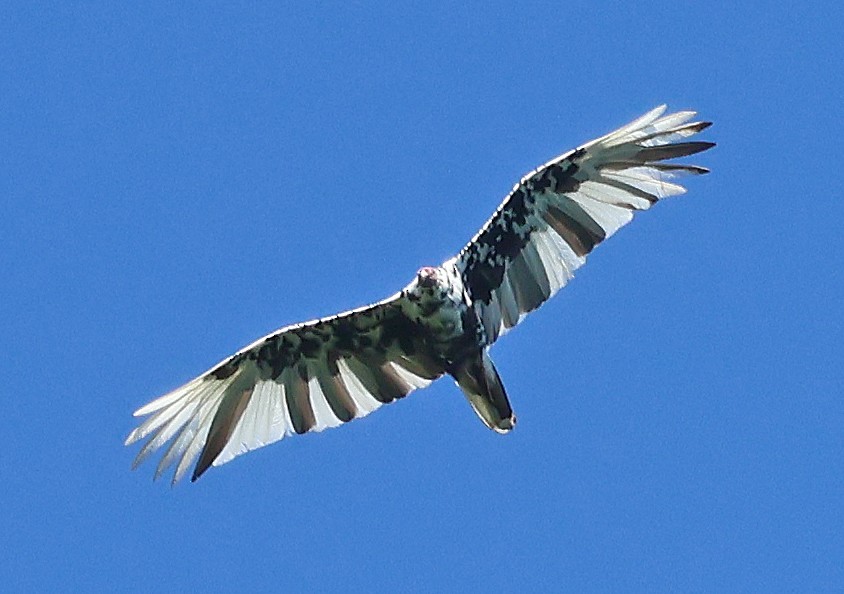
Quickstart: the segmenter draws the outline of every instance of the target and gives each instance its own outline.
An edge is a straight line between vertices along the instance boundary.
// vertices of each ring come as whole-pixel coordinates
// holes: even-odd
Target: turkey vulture
[[[383,301],[330,317],[284,327],[252,343],[188,383],[138,409],[134,415],[148,417],[126,438],[126,446],[147,438],[132,467],[169,442],[157,467],[155,479],[175,463],[173,483],[181,479],[195,459],[194,481],[212,465],[218,466],[245,452],[274,442],[286,436],[333,427],[363,416],[447,374],[454,379],[483,423],[495,432],[508,433],[516,422],[505,389],[488,353],[490,345],[567,283],[594,248],[631,220],[635,211],[648,209],[660,199],[686,191],[674,181],[681,174],[704,174],[707,168],[665,161],[691,155],[713,147],[714,143],[685,140],[708,127],[710,122],[690,122],[695,112],[683,111],[666,115],[662,105],[621,128],[554,159],[523,177],[471,241],[455,256],[439,266],[421,268],[407,287]]]

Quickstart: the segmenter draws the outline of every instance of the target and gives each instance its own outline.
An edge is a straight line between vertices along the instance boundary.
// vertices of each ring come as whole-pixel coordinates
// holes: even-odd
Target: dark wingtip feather
[[[190,480],[192,483],[197,481],[208,469],[212,464],[213,460],[214,459],[208,456],[205,456],[200,458],[195,467]]]
[[[689,156],[709,149],[715,146],[714,142],[696,141],[694,142],[686,142],[650,147],[645,147],[639,150],[635,158],[645,162],[658,161]]]
[[[204,446],[192,475],[191,482],[195,482],[212,464],[224,449],[247,407],[254,391],[254,385],[244,390],[236,390],[228,392],[221,402],[209,429]]]

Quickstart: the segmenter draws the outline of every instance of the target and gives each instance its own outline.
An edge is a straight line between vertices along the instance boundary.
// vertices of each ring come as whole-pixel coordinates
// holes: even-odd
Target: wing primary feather
[[[200,376],[180,387],[154,400],[135,411],[132,416],[138,417],[149,415],[183,398],[187,394],[191,393],[196,387],[204,381],[204,377]]]
[[[133,468],[137,467],[150,453],[158,448],[175,435],[179,436],[194,424],[207,403],[213,403],[229,382],[222,382],[215,385],[204,386],[197,392],[189,397],[180,405],[174,402],[166,408],[159,411],[154,417],[159,425],[155,434],[140,451],[133,463]]]
[[[146,437],[154,431],[158,430],[187,409],[191,407],[195,408],[201,400],[201,396],[197,393],[186,393],[182,402],[175,401],[164,408],[158,409],[140,425],[130,433],[125,442],[125,445],[129,445]]]
[[[218,382],[210,391],[204,399],[199,403],[189,419],[181,426],[176,436],[169,446],[159,462],[154,475],[154,480],[158,479],[183,453],[199,430],[204,426],[203,421],[213,408],[218,397],[224,391],[226,383]]]
[[[645,200],[650,205],[655,204],[659,198],[655,195],[617,179],[605,176],[600,179],[600,183],[605,184],[636,197]],[[644,208],[633,207],[639,210],[644,210]]]
[[[692,165],[669,163],[659,163],[653,162],[647,164],[647,167],[661,172],[676,173],[683,173],[695,175],[701,175],[711,172],[708,168]],[[638,161],[623,160],[619,160],[599,165],[597,168],[600,171],[621,171],[633,168],[642,168],[642,163]]]
[[[211,465],[227,444],[237,425],[240,421],[254,391],[254,386],[240,390],[236,381],[232,386],[238,388],[224,396],[214,416],[200,456],[191,478],[192,482],[197,480]]]
[[[595,246],[605,239],[606,233],[595,220],[578,205],[571,201],[567,201],[559,206],[565,206],[565,210],[551,204],[543,214],[544,219],[558,235],[560,235],[578,256],[584,256],[591,252]]]
[[[602,144],[611,146],[613,140],[623,138],[633,131],[640,129],[649,125],[659,118],[667,110],[667,104],[662,104],[626,125],[602,137],[600,137],[583,145],[586,148]]]
[[[636,158],[645,163],[688,156],[698,153],[713,147],[716,143],[699,141],[687,142],[641,148],[636,154]]]
[[[213,401],[209,400],[203,404],[199,411],[194,423],[190,424],[190,429],[193,434],[178,451],[175,456],[179,458],[171,483],[172,486],[179,481],[187,472],[189,467],[195,458],[199,455],[215,412],[215,406],[213,406]]]
[[[672,141],[672,139],[684,138],[700,132],[711,126],[713,122],[694,122],[663,130],[659,130],[634,139],[635,143],[645,147],[649,141],[655,140],[660,141],[659,144],[665,144]],[[686,112],[692,114],[695,112]]]

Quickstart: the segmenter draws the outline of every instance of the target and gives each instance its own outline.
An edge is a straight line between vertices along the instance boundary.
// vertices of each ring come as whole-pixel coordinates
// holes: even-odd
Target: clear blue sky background
[[[431,3],[330,3],[301,8],[234,2],[168,8],[105,3],[6,3],[0,11],[0,370],[0,581],[5,591],[269,591],[326,590],[815,591],[844,589],[844,427],[842,323],[842,13],[832,1],[790,9],[769,1],[692,7],[690,3],[555,3],[487,3],[483,8]],[[152,484],[152,465],[129,471],[136,449],[122,447],[135,409],[273,328],[379,300],[406,284],[419,266],[444,261],[471,237],[519,177],[535,166],[664,102],[716,122],[704,136],[720,146],[691,160],[712,168],[712,175],[688,180],[689,194],[658,205],[597,250],[571,285],[492,350],[519,417],[518,428],[503,438],[482,427],[455,386],[446,380],[344,428],[278,443],[211,470],[195,485]]]

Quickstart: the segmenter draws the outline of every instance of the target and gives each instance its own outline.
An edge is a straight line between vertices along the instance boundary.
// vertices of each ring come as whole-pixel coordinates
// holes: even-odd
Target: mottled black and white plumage
[[[410,284],[395,295],[379,303],[323,319],[285,327],[254,342],[190,382],[139,409],[134,415],[147,417],[126,439],[126,445],[148,439],[136,457],[134,467],[167,444],[155,473],[156,478],[175,464],[173,483],[180,479],[196,459],[191,480],[195,480],[211,466],[222,464],[243,453],[291,435],[333,427],[365,415],[447,374],[454,378],[483,422],[493,430],[505,434],[515,425],[515,417],[498,374],[487,352],[492,343],[564,286],[594,247],[630,221],[636,211],[647,209],[660,199],[686,191],[674,181],[679,175],[707,173],[702,167],[664,162],[708,149],[714,143],[685,140],[709,126],[708,122],[690,122],[694,112],[666,114],[662,105],[620,129],[556,158],[522,178],[475,237],[456,256],[437,267],[422,268]]]

